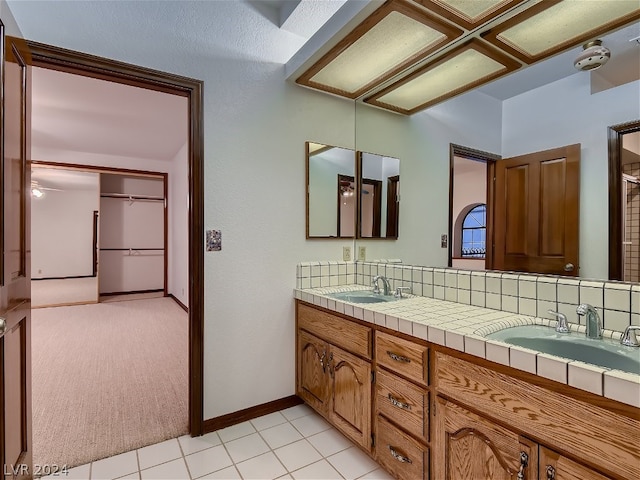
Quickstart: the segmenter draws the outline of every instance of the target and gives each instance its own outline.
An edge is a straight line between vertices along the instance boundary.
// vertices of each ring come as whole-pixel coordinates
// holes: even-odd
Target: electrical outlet
[[[343,261],[350,261],[352,260],[352,256],[351,247],[349,246],[344,246],[343,249]]]
[[[366,259],[366,247],[364,246],[359,246],[358,249],[358,261],[365,261]]]

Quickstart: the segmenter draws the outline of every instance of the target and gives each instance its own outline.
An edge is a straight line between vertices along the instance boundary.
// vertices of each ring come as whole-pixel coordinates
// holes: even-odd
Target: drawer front
[[[428,347],[381,332],[377,330],[375,339],[376,359],[378,365],[382,365],[391,370],[423,385],[428,385]]]
[[[428,442],[429,423],[429,399],[428,392],[403,379],[379,369],[376,372],[376,412],[383,415],[420,439]]]
[[[377,424],[376,449],[376,459],[385,469],[393,474],[396,478],[404,480],[418,480],[429,479],[429,455],[428,448],[406,434],[400,431],[382,417],[377,415],[376,420]]]
[[[640,418],[624,416],[580,399],[571,397],[553,390],[553,382],[547,382],[551,388],[532,384],[518,378],[438,352],[436,356],[435,382],[438,393],[470,406],[475,410],[526,435],[530,435],[546,445],[557,448],[586,463],[616,474],[623,478],[640,478],[640,443],[629,439],[637,439],[640,431]]]
[[[298,321],[298,327],[303,329],[347,351],[366,358],[371,359],[372,346],[371,337],[371,329],[359,324],[300,303],[298,303],[297,311]]]

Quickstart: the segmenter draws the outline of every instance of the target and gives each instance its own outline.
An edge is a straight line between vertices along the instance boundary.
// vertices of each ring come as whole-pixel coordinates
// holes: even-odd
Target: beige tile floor
[[[130,479],[142,480],[161,479],[173,480],[212,479],[295,479],[320,480],[347,479],[376,480],[392,479],[379,466],[322,418],[305,405],[299,405],[195,438],[184,436],[73,468],[67,474],[41,478],[97,480]]]

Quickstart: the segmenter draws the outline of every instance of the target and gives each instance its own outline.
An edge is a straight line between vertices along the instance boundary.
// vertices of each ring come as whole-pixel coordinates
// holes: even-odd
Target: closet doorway
[[[185,356],[184,386],[177,390],[185,399],[184,433],[199,435],[202,431],[202,414],[203,246],[202,133],[201,82],[35,43],[29,42],[32,54],[34,79],[38,69],[52,73],[60,73],[132,88],[172,95],[185,101],[185,109],[181,121],[186,133],[186,140],[180,151],[170,153],[183,157],[184,175],[176,175],[174,171],[129,163],[127,166],[140,168],[108,167],[119,171],[109,171],[101,160],[113,155],[69,149],[57,157],[52,153],[55,149],[46,135],[41,135],[40,140],[45,140],[32,156],[36,167],[40,161],[61,168],[84,166],[91,170],[104,168],[100,175],[112,180],[110,188],[104,188],[110,181],[103,182],[95,228],[97,232],[95,271],[98,277],[105,271],[106,256],[118,254],[122,257],[120,267],[117,261],[108,261],[114,278],[107,280],[99,278],[102,293],[143,292],[159,290],[159,294],[175,298],[163,298],[185,315],[185,339],[183,351]],[[107,210],[120,211],[125,207],[168,210],[168,222],[164,221],[160,230],[163,236],[154,228],[137,231],[151,243],[132,244],[124,232],[101,232],[100,209],[105,220]],[[143,175],[152,178],[157,172],[162,183],[162,192],[116,188],[116,180]],[[161,272],[159,283],[156,275],[153,284],[148,288],[131,276],[124,275],[128,272],[140,273],[124,263],[136,260],[155,262],[153,267]],[[154,350],[176,351],[157,342],[153,335],[142,334],[136,343],[124,343],[122,354],[138,351],[152,355]],[[114,112],[92,111],[92,118],[72,125],[70,129],[77,139],[86,139],[86,126]],[[151,383],[144,384],[148,376],[125,368],[125,374],[137,378],[145,391],[149,385],[163,386],[162,368],[157,369]],[[121,327],[121,336],[110,340],[112,349],[120,347],[118,340],[127,341],[136,337],[137,322],[131,322]],[[99,357],[87,362],[79,356],[76,362],[86,371],[105,361]],[[133,389],[120,393],[125,405],[135,404],[135,383]],[[184,224],[179,225],[170,217],[180,211],[184,213]],[[83,315],[87,325],[98,324],[97,317]],[[183,280],[176,281],[171,275],[184,267]],[[34,122],[32,134],[38,132],[37,114],[34,103]],[[154,311],[151,316],[161,317],[166,309]],[[172,259],[172,252],[181,252],[184,258]],[[170,183],[177,178],[181,178],[179,189]],[[140,227],[136,221],[128,217],[124,221]],[[86,463],[88,459],[75,459],[69,463]],[[148,142],[144,145],[152,148],[161,141]],[[173,249],[171,237],[180,236]],[[152,428],[164,422],[154,421],[148,427]],[[172,209],[171,198],[175,198],[178,206]],[[101,204],[110,202],[121,205],[109,207]],[[105,434],[108,443],[113,437],[107,430]],[[114,385],[119,385],[120,378],[116,374]],[[87,161],[77,161],[78,153]],[[78,415],[75,409],[60,405]],[[108,139],[102,144],[115,143],[112,139]],[[158,139],[162,139],[162,132],[157,132]],[[135,302],[122,302],[118,305],[130,304]],[[167,196],[172,190],[179,193]],[[121,281],[128,276],[128,283]],[[131,431],[138,426],[130,425]],[[134,107],[142,108],[139,102]],[[115,426],[107,425],[106,430]]]

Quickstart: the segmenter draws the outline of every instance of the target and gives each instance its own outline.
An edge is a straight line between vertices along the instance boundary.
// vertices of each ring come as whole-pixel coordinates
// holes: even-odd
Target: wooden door
[[[438,396],[436,403],[436,437],[432,443],[434,450],[434,478],[445,480],[516,480],[521,470],[525,480],[534,480],[538,478],[537,446],[517,434]],[[526,460],[521,456],[526,454]]]
[[[297,348],[298,350],[297,354],[298,358],[297,365],[297,393],[302,399],[319,412],[325,414],[328,412],[329,392],[329,375],[328,368],[329,348],[327,343],[302,330],[298,330]]]
[[[493,269],[576,276],[579,272],[578,246],[579,230],[579,176],[580,144],[568,146],[497,161],[495,174],[494,233],[495,243]]]
[[[387,186],[387,204],[386,237],[389,238],[398,238],[399,210],[399,203],[398,199],[399,187],[399,175],[388,177]]]
[[[600,474],[589,468],[565,457],[545,447],[540,447],[539,454],[539,467],[541,480],[611,480],[610,478]]]
[[[0,177],[0,215],[0,237],[3,241],[0,258],[0,333],[0,374],[0,464],[4,466],[0,478],[32,478],[32,464],[31,400],[30,301],[29,216],[29,199],[30,171],[27,167],[28,150],[28,86],[26,54],[23,43],[15,37],[5,37],[4,24],[0,23],[3,50],[0,64],[4,70],[4,107],[0,130],[2,147]]]
[[[371,364],[337,347],[330,345],[329,370],[331,380],[331,397],[329,418],[334,424],[339,429],[348,437],[369,451],[371,447]]]

